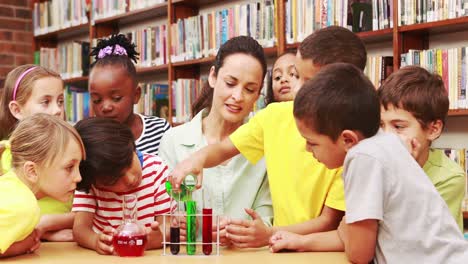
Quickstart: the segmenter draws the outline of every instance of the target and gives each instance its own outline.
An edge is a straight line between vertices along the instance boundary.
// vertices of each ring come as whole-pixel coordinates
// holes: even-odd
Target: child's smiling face
[[[135,87],[135,83],[123,67],[116,67],[113,65],[105,65],[93,69],[90,75],[89,82],[89,90],[91,98],[91,105],[96,116],[99,117],[111,118],[122,123],[126,123],[129,118],[133,113],[133,105],[139,102],[140,95],[140,91],[139,87]]]

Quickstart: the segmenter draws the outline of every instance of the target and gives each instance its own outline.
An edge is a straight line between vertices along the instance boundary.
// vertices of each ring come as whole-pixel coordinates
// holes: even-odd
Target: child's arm
[[[311,234],[307,235],[301,235],[292,233],[285,231],[280,231],[276,233],[271,237],[270,242],[270,250],[273,252],[278,252],[282,250],[292,250],[301,252],[314,251],[321,251],[325,252],[338,251],[344,251],[344,245],[339,236],[337,230],[331,231]]]
[[[105,228],[103,232],[97,235],[92,229],[94,213],[86,212],[76,212],[75,219],[73,227],[73,235],[76,241],[80,246],[91,249],[95,250],[98,254],[108,255],[113,254],[114,250],[112,245],[113,233],[115,231],[110,228]]]
[[[340,221],[344,215],[344,212],[324,205],[321,215],[315,218],[305,222],[293,225],[288,226],[274,227],[274,231],[286,231],[298,234],[306,235],[312,233],[329,231],[334,230],[338,227]]]
[[[21,241],[16,242],[12,244],[11,245],[2,255],[0,252],[0,258],[9,257],[15,256],[28,253],[32,253],[40,247],[40,238],[38,230],[34,230],[31,234]]]
[[[324,207],[322,213],[319,217],[313,219],[296,225],[275,227],[267,227],[253,210],[247,209],[246,211],[253,219],[252,221],[248,220],[231,220],[227,229],[228,237],[236,247],[258,247],[267,245],[272,234],[278,231],[284,231],[303,235],[307,235],[313,233],[324,232],[334,230],[337,228],[340,220],[343,216],[344,212],[325,206]]]
[[[349,260],[353,263],[367,263],[371,262],[374,257],[377,239],[378,224],[377,220],[373,219],[369,219],[348,224],[345,223],[345,218],[344,217],[337,231],[340,238],[343,241],[346,254]]]
[[[40,233],[42,239],[45,239],[49,241],[63,242],[66,241],[73,241],[73,236],[71,232],[61,232],[62,230],[69,229],[71,230],[73,227],[73,223],[75,214],[72,212],[62,214],[51,214],[42,216],[39,223],[37,227],[36,227]]]
[[[185,177],[189,174],[193,174],[197,175],[197,188],[200,188],[202,183],[202,175],[201,173],[203,168],[208,168],[216,166],[220,164],[224,161],[240,153],[238,149],[234,145],[228,137],[222,141],[218,143],[209,145],[203,148],[196,152],[188,158],[179,163],[174,169],[171,174],[170,179],[172,184],[177,190]]]

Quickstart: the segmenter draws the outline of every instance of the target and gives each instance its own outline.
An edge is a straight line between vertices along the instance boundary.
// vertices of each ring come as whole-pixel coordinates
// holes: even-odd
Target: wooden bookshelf
[[[43,34],[34,36],[36,40],[36,41],[47,40],[52,40],[50,39],[56,40],[60,38],[67,38],[79,35],[87,34],[89,31],[89,27],[90,27],[89,23],[85,23],[87,24],[83,24],[74,26]]]
[[[468,219],[468,211],[464,211],[463,213],[463,217],[464,219]]]
[[[449,110],[448,115],[449,116],[468,116],[468,109],[456,109],[452,110]]]
[[[468,17],[462,17],[458,18],[450,19],[445,20],[418,24],[407,25],[399,27],[398,32],[424,32],[433,34],[440,33],[445,33],[456,32],[466,30],[468,30]]]
[[[73,78],[63,79],[64,83],[67,84],[80,84],[87,83],[88,81],[88,76],[83,76],[81,77],[77,77]]]
[[[158,73],[162,73],[167,72],[169,66],[168,64],[164,64],[162,65],[153,66],[147,67],[138,67],[136,68],[137,72],[137,74],[145,74]]]
[[[360,32],[356,34],[362,39],[364,43],[373,43],[378,42],[391,41],[393,36],[393,30],[392,28],[389,28],[385,29],[373,31]]]
[[[94,25],[109,24],[128,24],[146,20],[153,18],[167,16],[168,7],[167,9],[168,2],[163,3],[148,7],[131,11],[126,13],[106,18],[98,19],[94,21]]]
[[[388,29],[379,30],[375,31],[369,31],[356,33],[356,35],[360,37],[362,41],[366,44],[373,43],[383,42],[392,40],[393,33],[393,29],[392,28],[388,28]],[[300,43],[294,43],[290,44],[285,44],[286,50],[298,49]]]
[[[123,26],[143,21],[149,21],[160,18],[167,18],[167,47],[171,47],[171,24],[179,20],[198,14],[200,9],[223,1],[217,0],[169,0],[164,3],[114,16],[96,20],[90,23],[35,36],[33,46],[36,51],[41,47],[56,47],[60,39],[82,35],[88,33],[90,43],[92,39],[104,37],[117,32]],[[387,46],[389,41],[393,43],[394,70],[399,69],[400,55],[411,49],[428,49],[429,39],[432,34],[447,33],[468,30],[468,17],[449,19],[441,21],[408,25],[380,30],[356,33],[366,44],[382,43]],[[209,57],[192,60],[176,62],[171,62],[169,53],[167,59],[167,64],[155,66],[137,68],[138,75],[147,77],[152,74],[167,74],[169,85],[178,78],[196,78],[200,76],[200,67],[208,65],[214,61],[214,57]],[[285,23],[285,6],[286,0],[277,0],[275,6],[276,47],[264,49],[266,56],[276,56],[289,49],[298,49],[299,43],[286,44]],[[89,77],[81,77],[64,80],[66,84],[86,83]],[[449,116],[468,116],[468,109],[449,110]],[[394,1],[393,9],[398,11],[398,2]],[[172,102],[172,89],[169,89],[169,102]],[[396,26],[399,18],[393,17],[393,22]],[[32,0],[38,2],[44,0]],[[92,21],[89,16],[88,21]]]

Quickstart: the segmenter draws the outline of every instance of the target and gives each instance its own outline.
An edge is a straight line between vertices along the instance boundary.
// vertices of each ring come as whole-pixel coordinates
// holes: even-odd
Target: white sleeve
[[[346,205],[346,223],[352,223],[368,219],[383,220],[383,213],[385,192],[384,183],[385,171],[383,166],[378,160],[370,156],[361,154],[353,154],[353,156],[345,160],[345,169],[343,173]]]

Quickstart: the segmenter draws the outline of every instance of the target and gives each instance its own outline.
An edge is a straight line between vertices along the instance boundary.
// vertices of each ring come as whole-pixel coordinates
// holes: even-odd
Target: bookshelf
[[[34,36],[34,50],[38,50],[42,47],[56,47],[62,38],[72,38],[77,35],[88,34],[90,43],[94,39],[108,36],[119,31],[123,25],[160,18],[166,18],[168,27],[167,34],[167,46],[170,50],[172,40],[170,32],[172,24],[176,23],[178,19],[184,19],[198,14],[200,9],[204,6],[221,2],[216,0],[169,0],[163,3],[158,3],[139,9],[108,17],[93,20],[89,11],[87,14],[89,22]],[[366,43],[382,43],[390,41],[393,43],[393,66],[396,71],[400,66],[400,55],[411,49],[427,49],[430,37],[435,34],[447,33],[468,30],[468,17],[461,17],[432,22],[398,26],[377,30],[356,33]],[[190,60],[171,62],[170,54],[167,55],[168,64],[154,65],[147,67],[137,67],[138,75],[167,74],[169,84],[175,79],[185,76],[200,77],[199,66],[208,65],[214,61],[213,57],[206,57]],[[275,56],[291,49],[297,49],[299,43],[286,44],[285,8],[287,0],[276,0],[275,5],[275,18],[276,42],[274,47],[265,48],[265,53],[269,56]],[[85,85],[87,81],[87,76],[65,79],[65,84],[76,84]],[[468,110],[458,109],[449,111],[449,116],[468,116]],[[393,25],[398,25],[398,18],[396,13],[393,17]],[[398,1],[393,1],[393,9],[398,11]],[[34,0],[32,4],[42,2],[44,0]]]
[[[158,3],[139,9],[126,12],[112,16],[93,20],[91,12],[87,12],[88,23],[77,25],[34,36],[34,50],[38,51],[41,47],[56,47],[63,38],[73,38],[80,35],[86,34],[90,43],[95,39],[105,37],[118,32],[126,25],[143,21],[150,21],[163,18],[166,22],[167,30],[166,48],[167,52],[167,63],[145,67],[137,67],[138,76],[146,79],[157,74],[167,76],[167,81],[169,85],[169,109],[173,109],[172,102],[173,93],[171,88],[173,81],[182,78],[192,78],[199,79],[201,74],[200,68],[208,66],[214,61],[214,56],[208,56],[195,59],[179,61],[172,61],[170,51],[173,40],[171,36],[171,27],[180,19],[185,19],[192,16],[199,15],[201,9],[207,6],[221,3],[227,6],[231,4],[225,1],[215,0],[168,0],[163,3]],[[367,44],[390,45],[392,50],[394,71],[400,67],[401,55],[411,49],[428,49],[431,36],[439,34],[468,31],[468,16],[432,22],[398,26],[398,18],[395,11],[394,16],[390,18],[393,23],[394,27],[356,33]],[[274,11],[275,18],[274,23],[276,43],[271,47],[263,48],[267,56],[274,57],[288,50],[298,49],[299,43],[287,43],[286,28],[286,10],[287,0],[276,0]],[[83,87],[87,87],[88,76],[83,76],[63,80],[67,84]],[[449,116],[460,117],[468,117],[468,109],[449,110]],[[393,0],[393,10],[398,10],[398,0]],[[31,4],[46,2],[43,0],[33,0]],[[172,120],[172,111],[169,111],[169,120]],[[464,217],[468,220],[468,212],[464,212]],[[177,125],[181,122],[175,121],[171,125]],[[92,4],[94,0],[85,0]]]

